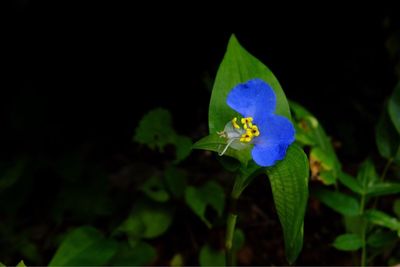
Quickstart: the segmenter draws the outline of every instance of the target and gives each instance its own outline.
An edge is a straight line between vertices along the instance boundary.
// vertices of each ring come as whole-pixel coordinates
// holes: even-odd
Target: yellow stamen
[[[241,136],[240,141],[243,142],[250,142],[252,140],[253,136],[251,132],[252,131],[246,131],[246,133]]]
[[[243,123],[243,128],[245,129],[250,128],[254,125],[252,123],[253,119],[252,117],[248,117],[246,118],[242,118],[241,121],[242,125]]]
[[[256,137],[260,135],[260,133],[257,126],[256,125],[252,125],[251,128],[251,130],[250,130],[252,134],[252,135]]]
[[[240,129],[240,127],[237,123],[237,117],[234,117],[232,120],[232,124],[234,128],[239,129]]]

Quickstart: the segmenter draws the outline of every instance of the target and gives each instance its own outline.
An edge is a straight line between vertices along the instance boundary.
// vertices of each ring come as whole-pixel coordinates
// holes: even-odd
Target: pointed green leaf
[[[387,195],[396,194],[400,193],[400,183],[390,182],[384,182],[386,183],[382,183],[374,184],[368,188],[367,192],[367,196],[380,196]]]
[[[377,173],[374,165],[371,159],[369,157],[368,159],[364,161],[361,165],[357,175],[357,179],[364,190],[365,192],[370,187],[376,182],[378,181],[379,177]]]
[[[390,229],[396,231],[400,231],[400,221],[396,218],[389,215],[381,211],[377,210],[367,210],[364,215],[367,220],[374,224],[382,226]]]
[[[400,163],[400,134],[396,130],[389,116],[388,111],[387,105],[385,105],[376,127],[375,136],[378,149],[381,156],[387,159],[394,158],[395,162]]]
[[[388,107],[388,109],[389,115],[393,123],[393,124],[396,129],[398,134],[400,134],[400,83],[398,83],[394,90],[394,91],[389,100]]]
[[[302,248],[303,240],[303,225],[304,217],[308,196],[308,187],[309,169],[308,160],[302,149],[294,144],[289,147],[285,159],[279,162],[271,168],[267,169],[267,173],[270,181],[273,194],[274,201],[283,230],[284,235],[286,256],[289,263],[293,263],[296,259]]]
[[[362,246],[362,241],[360,237],[358,235],[354,234],[345,234],[338,236],[335,240],[333,244],[334,247],[339,250],[350,251],[355,251],[361,248]]]
[[[359,215],[360,209],[359,202],[354,198],[350,196],[340,192],[335,191],[331,191],[324,189],[314,190],[314,196],[316,197],[323,203],[332,209],[338,212],[343,215],[348,216],[354,216]]]
[[[113,256],[117,250],[117,244],[115,241],[107,239],[96,229],[92,227],[85,226],[76,229],[67,235],[49,264],[51,266],[69,266],[106,265],[107,263]]]
[[[214,133],[202,138],[194,144],[192,148],[195,149],[199,149],[208,150],[220,153],[223,151],[227,143],[225,138],[219,136],[218,134]],[[239,160],[242,164],[246,165],[251,159],[250,148],[249,149],[241,150],[237,150],[229,148],[228,148],[224,154],[224,156],[227,156],[235,158]]]
[[[347,173],[341,172],[341,173],[338,178],[339,178],[339,181],[348,188],[352,190],[352,191],[361,195],[365,194],[365,192],[361,185],[359,181]]]
[[[228,94],[237,84],[242,83],[254,78],[260,78],[269,84],[275,92],[277,99],[277,106],[276,113],[284,116],[290,119],[290,112],[287,100],[283,91],[278,81],[271,71],[262,63],[243,48],[233,34],[229,41],[226,53],[220,66],[217,73],[211,97],[209,109],[209,126],[210,134],[212,134],[223,130],[227,122],[238,114],[226,104],[226,99]]]
[[[224,209],[225,201],[225,195],[223,190],[220,185],[213,181],[209,181],[204,185],[199,187],[187,186],[185,194],[185,200],[188,205],[193,211],[208,227],[211,227],[211,223],[206,216],[206,209],[208,205],[216,211],[219,216],[223,216],[222,215]]]

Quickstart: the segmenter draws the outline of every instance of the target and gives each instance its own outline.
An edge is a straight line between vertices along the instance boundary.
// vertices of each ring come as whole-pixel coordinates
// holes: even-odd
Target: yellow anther
[[[240,127],[237,123],[237,119],[235,116],[232,120],[232,124],[234,128],[239,129],[240,129]]]
[[[257,126],[256,125],[252,125],[250,130],[252,134],[252,135],[256,137],[260,135],[260,133]]]
[[[241,136],[240,141],[243,142],[250,142],[252,140],[253,136],[251,132],[252,131],[247,130],[249,131],[245,131],[247,132]]]
[[[250,128],[254,125],[252,123],[253,119],[252,117],[248,117],[246,118],[242,118],[241,121],[242,125],[243,123],[243,128],[245,129]]]

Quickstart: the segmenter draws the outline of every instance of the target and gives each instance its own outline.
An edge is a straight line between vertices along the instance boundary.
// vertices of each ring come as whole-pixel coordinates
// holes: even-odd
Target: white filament
[[[225,153],[228,148],[232,143],[235,139],[239,139],[237,138],[231,138],[227,144],[224,149],[220,154],[219,152],[219,156],[221,156]]]

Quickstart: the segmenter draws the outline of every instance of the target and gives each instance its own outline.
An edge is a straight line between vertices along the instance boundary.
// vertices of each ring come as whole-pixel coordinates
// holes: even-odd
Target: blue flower
[[[239,150],[253,146],[251,153],[254,161],[259,165],[264,167],[273,166],[278,160],[282,160],[285,156],[288,147],[295,139],[295,131],[291,121],[280,115],[274,114],[276,107],[276,97],[272,88],[261,79],[252,79],[233,88],[229,93],[227,97],[227,104],[242,116],[239,121],[236,117],[226,124],[225,128],[221,135],[227,138],[227,145],[220,155],[224,154],[228,147]]]

